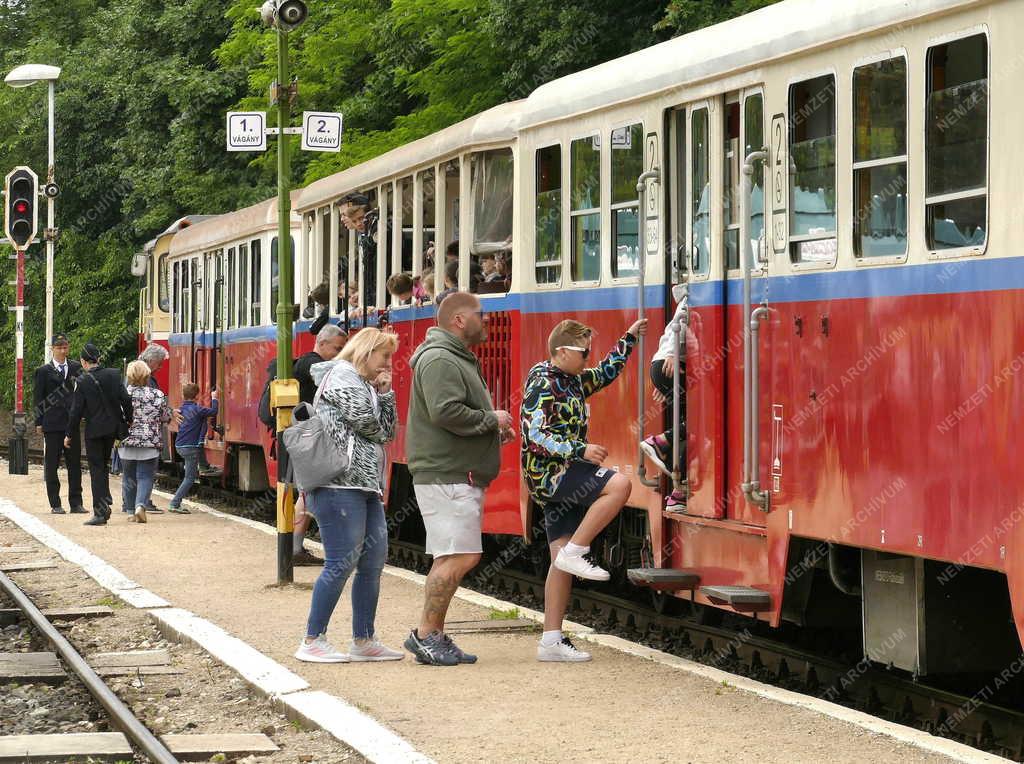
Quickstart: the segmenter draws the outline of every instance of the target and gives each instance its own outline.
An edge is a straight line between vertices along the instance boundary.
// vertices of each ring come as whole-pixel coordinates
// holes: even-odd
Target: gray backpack
[[[293,409],[293,423],[281,433],[281,440],[287,451],[289,463],[289,472],[295,485],[301,490],[306,491],[329,485],[350,466],[354,443],[352,434],[347,434],[345,447],[335,441],[326,428],[322,419],[315,411],[315,406],[334,369],[332,369],[318,387],[313,405],[303,402]]]

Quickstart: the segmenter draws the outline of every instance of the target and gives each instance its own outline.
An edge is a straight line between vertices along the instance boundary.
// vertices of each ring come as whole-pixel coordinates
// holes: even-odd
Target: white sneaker
[[[351,661],[349,656],[336,650],[326,639],[323,634],[310,643],[302,640],[298,649],[294,655],[295,658],[301,661],[319,663],[342,663]]]
[[[595,565],[584,555],[573,555],[567,554],[564,546],[555,557],[554,564],[558,569],[583,579],[599,581],[606,581],[610,580],[610,574],[605,570]]]
[[[537,653],[537,660],[543,662],[585,662],[591,660],[591,654],[576,648],[567,636],[562,638],[561,642],[549,646],[542,643],[538,644]]]
[[[349,659],[353,662],[371,662],[400,660],[404,658],[404,653],[385,647],[377,638],[372,639],[354,640],[350,646]]]

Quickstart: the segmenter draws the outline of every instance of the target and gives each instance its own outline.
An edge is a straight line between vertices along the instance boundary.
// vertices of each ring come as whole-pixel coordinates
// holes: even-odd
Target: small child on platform
[[[170,503],[169,512],[179,514],[189,514],[188,510],[181,506],[182,499],[187,495],[198,476],[200,459],[203,453],[207,427],[207,420],[218,413],[217,390],[211,392],[212,407],[204,407],[196,403],[196,397],[199,389],[197,384],[189,382],[183,385],[182,390],[184,401],[179,412],[182,417],[175,443],[176,450],[184,462],[184,475],[182,481]]]

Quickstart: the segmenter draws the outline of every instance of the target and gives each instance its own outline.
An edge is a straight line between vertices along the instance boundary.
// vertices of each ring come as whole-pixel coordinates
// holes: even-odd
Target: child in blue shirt
[[[211,393],[212,407],[204,407],[197,404],[195,400],[198,393],[198,386],[194,383],[186,383],[182,389],[184,401],[180,411],[182,418],[175,443],[176,451],[183,458],[185,469],[182,481],[170,503],[169,512],[189,515],[189,511],[181,506],[182,499],[187,495],[198,476],[200,458],[203,453],[207,427],[207,420],[218,413],[218,405],[216,389]]]

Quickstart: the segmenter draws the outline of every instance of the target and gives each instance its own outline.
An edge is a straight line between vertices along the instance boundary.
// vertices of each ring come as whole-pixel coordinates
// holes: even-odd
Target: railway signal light
[[[11,171],[5,178],[5,233],[10,243],[18,250],[24,250],[33,240],[37,234],[38,220],[38,177],[29,167],[20,166]]]

